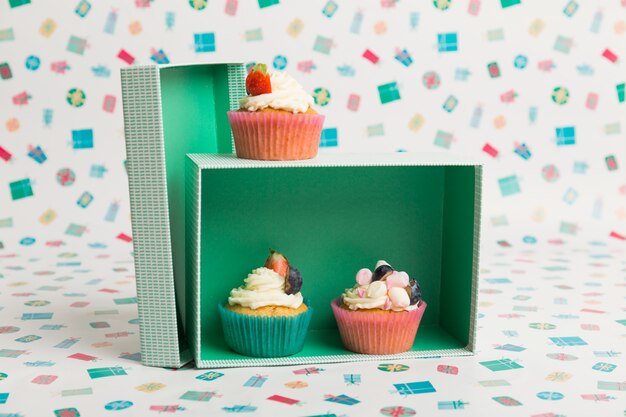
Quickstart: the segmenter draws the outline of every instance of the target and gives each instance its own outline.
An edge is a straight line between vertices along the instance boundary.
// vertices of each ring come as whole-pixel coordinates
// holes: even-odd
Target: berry
[[[246,88],[248,95],[255,96],[272,92],[270,77],[269,73],[267,73],[267,66],[264,64],[256,64],[251,70],[248,74],[246,78]]]
[[[409,282],[409,286],[405,287],[406,292],[409,296],[411,305],[416,305],[419,301],[420,300],[422,295],[420,286],[419,285],[416,280],[410,280]]]
[[[284,292],[287,294],[295,294],[299,292],[302,286],[302,278],[299,270],[291,265],[289,272],[289,276],[285,280],[285,285]]]
[[[279,275],[284,278],[287,278],[289,275],[289,264],[286,258],[281,254],[277,252],[270,248],[270,254],[267,259],[264,266],[275,271]]]
[[[375,269],[372,277],[372,281],[377,281],[383,279],[384,279],[394,271],[392,267],[387,264],[382,264]]]

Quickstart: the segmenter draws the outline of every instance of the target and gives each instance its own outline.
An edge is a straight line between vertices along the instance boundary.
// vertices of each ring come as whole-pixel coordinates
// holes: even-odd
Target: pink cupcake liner
[[[382,355],[399,353],[411,350],[422,317],[427,305],[424,301],[420,300],[418,308],[410,311],[383,313],[364,310],[349,310],[341,307],[342,300],[338,298],[330,302],[336,320],[344,347],[349,350],[357,353]]]
[[[245,159],[264,160],[301,160],[313,158],[317,155],[324,118],[324,115],[299,114],[267,112],[230,111],[228,116],[233,135],[237,157]]]

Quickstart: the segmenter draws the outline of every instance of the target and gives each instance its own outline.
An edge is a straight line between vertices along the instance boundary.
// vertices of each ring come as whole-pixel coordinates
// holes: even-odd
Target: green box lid
[[[238,99],[245,95],[245,67],[239,63],[134,66],[121,70],[122,94],[136,275],[142,361],[146,366],[179,367],[191,359],[184,336],[184,250],[185,246],[184,225],[184,166],[186,153],[227,153],[233,151],[232,136],[226,114],[230,110],[238,108]]]

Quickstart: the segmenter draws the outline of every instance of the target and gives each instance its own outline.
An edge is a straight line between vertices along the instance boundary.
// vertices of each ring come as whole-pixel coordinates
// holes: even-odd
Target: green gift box
[[[89,375],[91,379],[96,379],[106,377],[127,375],[123,367],[115,366],[117,367],[96,368],[92,368],[87,370]]]
[[[187,160],[186,210],[187,266],[186,328],[196,365],[200,368],[309,364],[373,360],[397,360],[423,357],[472,355],[475,343],[482,168],[480,164],[442,154],[429,155],[398,153],[383,155],[323,154],[312,160],[275,162],[238,159],[234,155],[190,154]],[[224,339],[217,305],[225,302],[231,289],[240,286],[251,269],[262,266],[270,246],[284,253],[303,275],[302,293],[315,309],[303,350],[292,356],[277,358],[253,358],[240,355],[229,349]],[[355,274],[362,267],[372,267],[380,259],[385,259],[420,282],[424,299],[428,304],[412,349],[404,353],[384,356],[355,354],[343,348],[330,305],[331,301],[355,283]]]
[[[33,196],[32,186],[29,178],[20,180],[9,183],[10,190],[11,194],[13,200],[16,200],[28,197]]]
[[[146,366],[178,367],[195,358],[197,367],[280,365],[467,355],[474,352],[481,199],[482,165],[443,154],[419,155],[404,153],[384,155],[322,155],[311,161],[274,162],[248,161],[233,157],[232,136],[226,112],[238,108],[238,99],[245,94],[245,67],[241,64],[200,64],[176,66],[134,66],[122,69],[122,87],[142,360]],[[227,299],[230,289],[239,286],[251,269],[263,265],[269,246],[284,252],[304,275],[303,293],[315,310],[303,351],[290,357],[267,359],[241,356],[228,349],[224,341],[217,305]],[[353,354],[342,347],[329,302],[353,284],[356,270],[374,266],[377,259],[385,259],[420,281],[428,306],[412,350],[403,354],[382,356]]]
[[[498,360],[488,361],[482,362],[478,362],[493,372],[500,371],[523,368],[524,367],[510,359],[502,359]]]
[[[598,389],[609,390],[622,391],[626,391],[626,382],[622,381],[597,381],[597,387]]]
[[[9,0],[9,4],[11,8],[15,8],[20,6],[30,4],[31,2],[31,0]]]
[[[238,108],[238,99],[245,95],[245,69],[243,64],[219,64],[132,66],[121,70],[122,93],[131,209],[142,361],[146,366],[179,367],[191,359],[184,335],[184,249],[185,245],[184,226],[184,169],[186,153],[227,153],[233,151],[232,137],[226,111]]]

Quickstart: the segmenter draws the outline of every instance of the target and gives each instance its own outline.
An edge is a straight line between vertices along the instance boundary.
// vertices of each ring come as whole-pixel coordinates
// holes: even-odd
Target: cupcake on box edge
[[[232,350],[243,355],[257,357],[279,357],[292,355],[302,350],[313,310],[303,298],[301,293],[302,279],[298,269],[290,265],[283,255],[272,250],[263,267],[254,269],[244,281],[245,285],[232,289],[226,305],[219,304],[218,308],[221,318],[225,341]]]
[[[378,261],[374,272],[365,268],[358,271],[356,278],[357,284],[343,293],[341,297],[333,300],[331,305],[344,346],[348,350],[359,353],[384,355],[405,352],[412,348],[420,322],[427,305],[421,298],[421,289],[417,281],[410,279],[407,273],[395,271],[386,261]]]
[[[248,95],[240,99],[240,110],[228,112],[228,118],[232,129],[237,157],[245,159],[264,160],[301,160],[313,158],[317,155],[324,116],[318,114],[312,107],[314,100],[295,79],[283,72],[268,73],[266,64],[256,64],[249,72],[246,79],[246,88]]]

